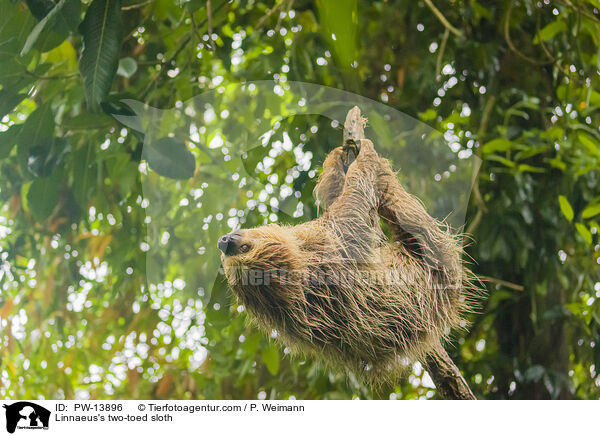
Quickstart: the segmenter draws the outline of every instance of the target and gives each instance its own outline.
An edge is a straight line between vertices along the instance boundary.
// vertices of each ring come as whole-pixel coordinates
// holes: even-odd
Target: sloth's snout
[[[220,237],[217,244],[218,248],[226,255],[230,256],[238,253],[241,236],[235,233],[231,233]]]

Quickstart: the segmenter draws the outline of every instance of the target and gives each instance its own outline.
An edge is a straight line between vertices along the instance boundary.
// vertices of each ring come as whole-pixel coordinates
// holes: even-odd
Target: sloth
[[[356,159],[346,168],[345,148],[337,147],[326,158],[315,191],[318,205],[324,209],[323,215],[312,221],[293,226],[271,224],[257,228],[237,230],[221,237],[218,244],[227,281],[238,300],[248,311],[256,325],[268,332],[276,331],[278,340],[293,351],[315,355],[329,364],[347,369],[367,381],[393,380],[409,363],[442,353],[451,332],[467,325],[463,318],[477,300],[473,276],[463,262],[460,239],[452,234],[447,226],[429,215],[420,201],[403,189],[388,160],[379,157],[370,140],[362,139]]]

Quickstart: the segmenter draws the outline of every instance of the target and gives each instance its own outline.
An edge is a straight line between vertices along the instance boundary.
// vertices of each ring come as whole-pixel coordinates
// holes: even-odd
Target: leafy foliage
[[[427,5],[406,0],[337,2],[212,0],[209,7],[202,1],[75,0],[0,0],[0,263],[0,396],[4,398],[341,398],[436,398],[435,390],[417,363],[397,385],[372,391],[350,376],[325,368],[311,358],[293,357],[247,323],[244,308],[235,304],[220,275],[210,290],[201,283],[217,271],[219,260],[206,251],[233,222],[249,226],[275,221],[294,224],[318,215],[311,193],[322,158],[340,141],[341,132],[322,116],[279,117],[277,96],[248,100],[228,85],[267,79],[283,84],[294,80],[344,89],[387,104],[429,124],[440,133],[426,135],[428,141],[441,138],[482,159],[467,214],[466,230],[473,240],[467,248],[476,272],[486,277],[489,296],[465,337],[457,336],[449,350],[479,398],[597,398],[600,394],[600,243],[598,235],[600,208],[600,78],[599,74],[600,18],[597,0],[533,2],[434,1],[446,24]],[[437,186],[425,177],[430,156],[393,135],[385,118],[371,117],[367,133],[414,155],[416,163],[394,162],[408,187]],[[165,111],[153,126],[156,136],[145,138],[148,128],[128,100],[140,100],[155,108],[174,108],[209,90],[214,96],[211,107],[195,107],[196,113],[213,113],[192,133],[176,111]],[[444,195],[432,190],[424,202],[444,206]],[[269,132],[271,136],[259,139],[254,132]],[[239,187],[243,178],[257,185]]]
[[[84,82],[88,104],[92,108],[97,108],[109,91],[119,64],[119,52],[121,41],[121,13],[119,0],[95,0],[90,4],[80,28],[82,34],[83,48],[79,65]]]

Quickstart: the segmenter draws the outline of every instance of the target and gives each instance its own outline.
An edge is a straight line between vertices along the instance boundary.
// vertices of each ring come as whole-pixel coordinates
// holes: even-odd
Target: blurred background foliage
[[[37,0],[0,0],[0,398],[112,398],[243,399],[438,398],[432,383],[417,362],[397,384],[373,391],[348,374],[325,368],[312,358],[292,357],[274,341],[248,324],[243,307],[238,307],[217,271],[219,261],[207,247],[232,225],[254,226],[273,221],[295,224],[318,216],[311,191],[325,154],[341,141],[340,126],[324,116],[284,116],[276,95],[247,99],[229,85],[267,79],[284,87],[287,81],[300,81],[342,89],[373,99],[430,125],[427,137],[455,144],[458,157],[478,156],[482,161],[467,210],[465,229],[472,237],[467,249],[475,271],[485,278],[489,297],[474,315],[468,335],[457,335],[448,349],[479,399],[599,398],[600,391],[600,244],[598,233],[600,214],[600,2],[594,0],[479,2],[475,0],[317,1]],[[403,182],[420,193],[430,161],[425,158],[420,165],[395,162]],[[194,117],[193,96],[212,91],[211,105],[196,108],[203,115],[194,130],[177,119],[179,112]],[[388,131],[387,119],[370,118],[370,134],[407,149],[408,145]],[[182,109],[144,121],[132,99],[160,109]],[[429,207],[445,201],[434,190],[423,199]],[[217,276],[214,285],[206,286],[204,277]],[[149,125],[160,134],[149,142]],[[411,157],[424,151],[408,148]],[[250,178],[263,188],[251,189]],[[247,178],[240,174],[239,157]]]

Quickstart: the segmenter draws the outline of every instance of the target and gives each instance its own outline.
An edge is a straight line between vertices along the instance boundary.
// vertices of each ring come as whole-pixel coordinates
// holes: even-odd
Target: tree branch
[[[449,35],[449,30],[446,28],[443,36],[442,39],[436,62],[436,80],[440,82],[441,76],[441,66],[447,42]]]
[[[344,124],[343,143],[343,151],[342,159],[345,166],[347,167],[354,161],[360,150],[360,141],[365,138],[364,135],[364,130],[367,120],[361,114],[361,112],[358,106],[354,106],[348,113]]]
[[[507,281],[488,276],[483,275],[479,275],[479,278],[484,281],[494,283],[498,285],[502,286],[518,291],[524,291],[524,286]]]
[[[123,6],[121,6],[121,10],[125,11],[139,8],[143,7],[152,3],[157,0],[148,0],[143,2],[135,4]],[[134,29],[137,30],[137,29],[138,28]]]
[[[463,33],[452,25],[441,12],[432,2],[431,0],[425,0],[425,2],[430,9],[434,14],[446,28],[448,30],[454,34],[461,39],[465,39]]]
[[[430,356],[424,361],[424,366],[433,380],[437,390],[445,399],[464,400],[477,400],[459,370],[445,350],[441,351],[438,356]]]

